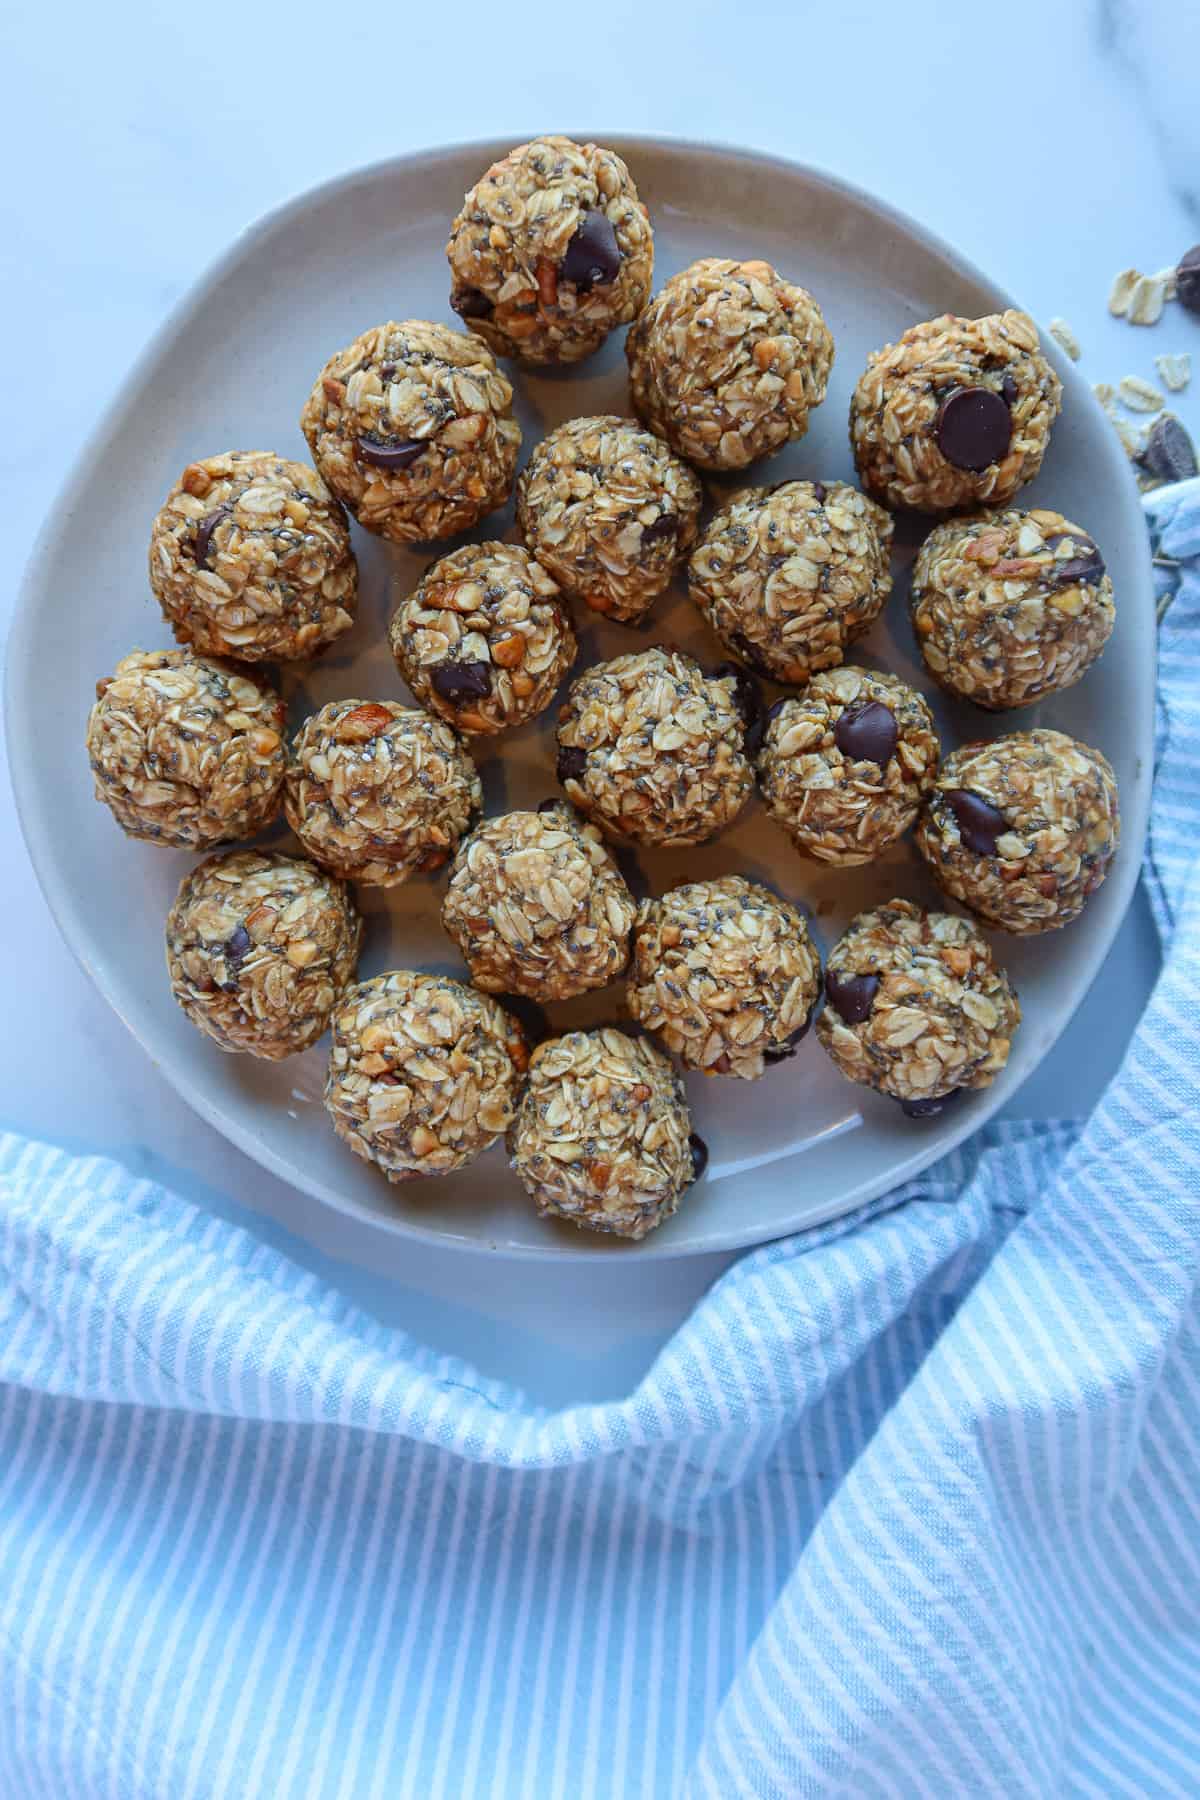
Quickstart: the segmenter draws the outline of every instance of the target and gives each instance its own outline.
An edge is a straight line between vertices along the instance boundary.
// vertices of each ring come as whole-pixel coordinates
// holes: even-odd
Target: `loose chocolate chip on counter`
[[[987,387],[958,388],[942,401],[935,419],[935,433],[939,449],[947,461],[956,467],[971,471],[980,471],[1001,460],[1008,451],[1012,427],[1009,407],[1001,396]]]
[[[716,666],[713,671],[712,680],[732,678],[735,684],[734,698],[735,704],[748,731],[752,728],[762,713],[762,694],[758,680],[754,675],[731,661],[726,661]]]
[[[896,750],[899,734],[895,716],[887,706],[876,700],[848,707],[839,718],[834,731],[835,743],[843,755],[853,761],[873,761],[884,771]]]
[[[231,509],[227,505],[222,505],[206,516],[198,526],[193,543],[193,554],[197,567],[207,569],[212,537],[217,526]]]
[[[862,1023],[870,1014],[879,985],[879,978],[872,974],[843,976],[827,970],[825,978],[825,990],[828,1001],[847,1025]]]
[[[1004,400],[1010,408],[1018,397],[1018,385],[1012,373],[1008,370],[1002,380],[1001,389]]]
[[[250,949],[251,939],[244,925],[238,925],[223,946],[226,961],[232,964],[240,963]]]
[[[919,1119],[939,1116],[959,1095],[961,1090],[955,1089],[941,1096],[900,1101],[902,1112],[909,1118]]]
[[[598,210],[589,210],[583,216],[568,244],[558,270],[558,281],[573,284],[579,293],[589,292],[594,286],[612,282],[620,270],[622,258],[614,229],[606,214]]]
[[[769,708],[759,714],[747,729],[745,744],[747,756],[756,755],[760,749],[767,730],[772,721],[778,716],[787,702],[786,696],[773,702]]]
[[[945,800],[957,822],[962,842],[975,854],[991,857],[996,854],[997,839],[1009,829],[1005,816],[981,796],[972,790],[949,790],[945,795]]]
[[[428,447],[427,440],[403,440],[392,444],[366,436],[360,436],[356,441],[357,452],[361,461],[384,470],[395,471],[407,469]]]
[[[1200,243],[1187,251],[1178,264],[1176,271],[1176,292],[1179,302],[1189,311],[1200,315]]]
[[[569,779],[581,780],[587,765],[587,756],[585,750],[572,746],[561,746],[558,751],[556,762],[556,774],[559,781],[564,782]]]
[[[439,696],[456,705],[488,696],[491,690],[491,663],[483,661],[447,662],[437,666],[432,674],[432,686]]]
[[[707,1168],[709,1160],[709,1150],[707,1144],[698,1134],[691,1133],[688,1140],[691,1153],[693,1173],[692,1178],[693,1183],[699,1181]]]
[[[481,291],[472,287],[466,287],[453,294],[451,302],[453,309],[463,318],[481,318],[489,316],[494,311],[494,304],[490,297]]]
[[[1166,482],[1189,479],[1198,473],[1196,449],[1186,430],[1176,416],[1163,412],[1156,420],[1137,459],[1149,473]]]
[[[641,529],[642,544],[646,545],[677,537],[679,516],[669,512],[662,512],[648,525],[643,525]]]

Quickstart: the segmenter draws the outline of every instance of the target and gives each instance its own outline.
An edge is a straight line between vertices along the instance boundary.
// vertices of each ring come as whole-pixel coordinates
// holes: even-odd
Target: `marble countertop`
[[[1154,272],[1200,238],[1200,125],[1194,105],[1200,18],[1161,0],[1010,0],[1001,17],[932,0],[783,9],[754,0],[607,6],[601,35],[586,10],[504,18],[470,0],[452,13],[332,9],[308,1],[242,10],[218,32],[164,0],[125,0],[117,33],[107,11],[72,0],[57,8],[10,8],[0,27],[6,77],[2,311],[9,354],[0,533],[7,609],[34,535],[83,438],[148,335],[196,276],[256,215],[340,170],[424,145],[561,127],[577,133],[651,132],[738,142],[822,166],[876,192],[956,245],[1044,322],[1064,315],[1081,341],[1089,380],[1153,375],[1155,354],[1191,348],[1198,379],[1173,405],[1200,436],[1200,330],[1176,308],[1152,331],[1108,318],[1105,303],[1113,273],[1129,264]],[[547,1405],[623,1392],[727,1258],[616,1267],[521,1265],[427,1249],[333,1218],[241,1156],[188,1110],[78,971],[45,911],[21,841],[5,772],[0,797],[0,842],[7,879],[3,954],[6,1027],[0,1123],[80,1148],[105,1150],[272,1235],[389,1321],[523,1385]],[[1041,1117],[1086,1111],[1118,1062],[1158,966],[1153,931],[1139,897],[1117,940],[1102,993],[1095,990],[1012,1110]]]

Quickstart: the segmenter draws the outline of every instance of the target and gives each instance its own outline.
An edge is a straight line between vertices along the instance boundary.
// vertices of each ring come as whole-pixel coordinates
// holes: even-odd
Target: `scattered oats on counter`
[[[348,699],[328,704],[305,720],[293,743],[287,771],[284,800],[288,822],[306,850],[318,863],[338,876],[384,887],[405,882],[414,873],[434,870],[446,862],[483,803],[479,775],[452,729],[440,720],[393,702],[366,702]]]
[[[325,364],[304,407],[300,423],[323,480],[363,527],[399,543],[445,538],[467,529],[509,498],[522,434],[512,414],[512,389],[482,339],[433,322],[410,320],[383,324],[365,332]]]
[[[1060,928],[1074,920],[1105,879],[1119,843],[1120,828],[1117,787],[1111,766],[1101,753],[1056,730],[1042,728],[960,747],[947,758],[918,826],[916,842],[940,887],[991,927],[1022,935]]]
[[[973,320],[945,315],[910,328],[895,342],[872,354],[853,394],[850,418],[852,448],[863,485],[886,505],[937,513],[981,503],[1002,504],[1039,472],[1061,401],[1061,382],[1040,351],[1037,327],[1026,313],[1010,310]]]
[[[111,678],[97,682],[97,698],[87,722],[86,743],[98,799],[107,805],[126,834],[170,847],[204,849],[259,833],[278,813],[285,768],[284,707],[274,687],[261,675],[184,649],[132,653],[121,660]]]
[[[528,1081],[506,1141],[511,1164],[541,1214],[559,1217],[584,1228],[639,1240],[676,1211],[683,1193],[703,1172],[708,1153],[692,1131],[683,1083],[666,1057],[650,1043],[614,1029],[575,1032],[541,1043],[530,1060]]]
[[[1066,320],[1060,317],[1050,319],[1047,330],[1072,361],[1078,361],[1081,353],[1079,342],[1074,332]]]
[[[547,135],[517,147],[492,166],[468,193],[452,227],[447,252],[452,278],[450,305],[499,355],[514,356],[528,364],[570,363],[592,354],[614,328],[634,318],[649,298],[653,273],[653,237],[647,212],[624,161],[610,149]]]
[[[1155,359],[1155,365],[1164,384],[1170,392],[1180,392],[1189,385],[1191,374],[1191,358],[1189,353],[1159,355]]]
[[[628,623],[640,620],[667,586],[696,538],[703,494],[699,479],[660,439],[631,420],[607,415],[572,419],[548,434],[535,448],[517,486],[517,521],[528,545],[567,593],[601,614]]]
[[[1108,299],[1108,310],[1114,317],[1123,317],[1127,315],[1135,287],[1142,278],[1139,271],[1132,267],[1121,271],[1113,278]]]
[[[1136,376],[1129,375],[1122,378],[1118,385],[1118,394],[1123,404],[1130,410],[1142,413],[1153,413],[1161,410],[1164,404],[1164,396],[1149,383]]]
[[[820,964],[801,913],[767,889],[738,875],[685,884],[639,906],[627,998],[633,1017],[662,1041],[687,1067],[748,1080],[761,1076],[768,1065],[790,1058],[807,1030],[820,985]]]
[[[823,401],[834,356],[833,342],[816,300],[804,289],[788,282],[763,260],[735,261],[709,257],[698,260],[668,282],[636,320],[625,339],[632,400],[639,417],[685,459],[705,470],[738,469],[806,434],[810,410]]]
[[[474,1160],[504,1132],[512,1120],[529,1053],[519,1024],[494,1000],[450,978],[398,970],[352,986],[341,997],[333,1014],[331,1051],[324,1098],[336,1132],[353,1152],[378,1167],[393,1182],[446,1174]]]
[[[476,986],[485,991],[519,994],[542,1000],[561,1000],[611,982],[626,966],[636,904],[596,829],[580,821],[566,804],[550,801],[537,811],[517,811],[487,820],[459,847],[442,907],[442,924],[461,952]]]
[[[457,549],[428,568],[415,592],[400,603],[390,622],[389,641],[399,671],[423,706],[467,734],[493,734],[527,722],[548,707],[578,651],[574,631],[552,575],[521,546],[492,542]]]
[[[895,523],[883,508],[846,483],[789,481],[770,488],[745,490],[711,520],[688,565],[689,596],[726,647],[755,671],[781,683],[802,684],[813,673],[841,662],[848,645],[868,630],[884,606],[891,587],[889,555]]]
[[[990,710],[1027,706],[1078,681],[1105,647],[1115,620],[1112,584],[1099,551],[1088,534],[1055,511],[1013,509],[940,523],[923,542],[913,566],[910,603],[914,632],[926,667],[942,687]]]
[[[899,1101],[908,1117],[935,1117],[960,1091],[988,1086],[1006,1065],[1021,1012],[1015,993],[980,931],[969,921],[900,900],[859,915],[830,953],[825,976],[826,1004],[817,1022],[818,1039],[845,1076]]]
[[[347,886],[305,860],[271,852],[233,851],[210,857],[184,877],[166,924],[167,962],[174,996],[191,1022],[225,1049],[275,1061],[306,1049],[324,1033],[337,997],[354,977],[363,925]]]

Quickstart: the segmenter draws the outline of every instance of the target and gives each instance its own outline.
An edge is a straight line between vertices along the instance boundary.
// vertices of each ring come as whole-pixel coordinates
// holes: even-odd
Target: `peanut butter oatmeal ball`
[[[760,885],[736,876],[681,885],[639,906],[627,998],[634,1018],[663,1042],[688,1068],[750,1080],[762,1075],[766,1066],[791,1057],[808,1028],[820,981],[820,965],[803,918],[795,908]]]
[[[785,684],[802,684],[816,671],[840,664],[848,645],[868,630],[885,604],[891,585],[889,558],[894,526],[887,511],[847,484],[791,480],[769,488],[745,490],[710,522],[691,558],[688,570],[689,594],[714,632],[735,656],[766,677]]]
[[[86,743],[97,794],[129,836],[171,847],[202,849],[256,835],[270,823],[279,810],[285,768],[284,709],[276,690],[261,676],[185,649],[131,653],[119,662],[113,676],[97,683],[97,697],[87,724]]]
[[[275,853],[237,851],[212,856],[185,876],[166,923],[167,962],[174,996],[192,1023],[224,1049],[275,1061],[306,1049],[324,1033],[337,997],[354,977],[363,926],[347,886],[307,861]]]
[[[344,511],[312,468],[265,452],[232,452],[189,464],[154,519],[149,554],[149,582],[177,638],[204,652],[255,661],[267,659],[287,661],[312,657],[351,627],[357,604],[357,570]]]
[[[573,363],[597,350],[611,330],[635,317],[649,297],[653,271],[653,239],[647,211],[622,159],[609,149],[547,135],[517,147],[490,168],[468,194],[452,226],[447,251],[452,279],[450,306],[500,355],[515,357],[528,364]]]
[[[961,1090],[988,1086],[1006,1065],[1021,1012],[1015,993],[979,930],[966,920],[898,900],[857,916],[829,955],[825,978],[826,1004],[817,1022],[818,1039],[845,1076],[899,1101],[909,1117],[938,1115]]]
[[[682,846],[706,842],[737,817],[753,789],[753,778],[745,750],[744,692],[734,671],[707,676],[696,662],[676,649],[658,646],[593,666],[573,682],[559,714],[556,773],[570,801],[611,838],[647,845]]]
[[[604,615],[628,624],[641,619],[668,585],[696,537],[703,493],[697,476],[656,437],[631,420],[607,415],[567,421],[536,446],[517,487],[517,520],[527,543],[568,594]]]
[[[416,591],[401,603],[391,620],[389,639],[397,667],[419,702],[467,734],[494,734],[527,722],[548,707],[577,652],[576,638],[557,586],[545,568],[521,546],[491,542],[458,549],[428,568]]]
[[[453,731],[441,721],[395,703],[348,699],[328,704],[306,720],[293,742],[286,777],[284,800],[287,821],[305,849],[323,867],[342,878],[385,887],[400,885],[416,872],[432,872],[446,862],[483,804],[479,774]]]
[[[1099,551],[1090,536],[1059,513],[1042,509],[1026,512],[1013,509],[940,524],[925,539],[914,564],[910,601],[914,631],[926,667],[943,688],[992,711],[1026,706],[1077,681],[1101,653],[1111,633],[1115,616],[1112,585]]]
[[[1021,935],[1055,929],[1073,921],[1105,879],[1119,843],[1120,827],[1117,786],[1112,768],[1103,754],[1060,732],[1043,728],[960,747],[947,758],[917,827],[916,842],[940,887],[992,927]]]
[[[521,1027],[496,1001],[448,978],[399,970],[353,985],[343,994],[332,1019],[332,1046],[324,1098],[336,1132],[354,1153],[377,1166],[393,1182],[446,1174],[471,1162],[503,1133],[512,1119],[528,1054]]]
[[[681,456],[706,471],[738,469],[806,434],[810,410],[823,400],[834,357],[833,341],[816,301],[807,291],[784,280],[767,262],[703,258],[669,280],[631,328],[626,340],[632,402],[640,418]]]
[[[542,1215],[556,1216],[590,1230],[639,1239],[674,1213],[684,1192],[704,1172],[708,1151],[694,1134],[682,1082],[667,1058],[647,1040],[634,1039],[615,1029],[574,1032],[542,1043],[531,1057],[528,1082],[506,1141],[511,1163]]]
[[[756,771],[766,806],[804,856],[846,868],[876,859],[911,826],[936,777],[940,747],[932,716],[922,696],[892,675],[846,666],[816,676],[801,695],[780,701],[768,713]]]
[[[476,986],[486,992],[507,992],[545,1001],[560,1000],[608,984],[626,967],[636,904],[595,827],[581,823],[565,804],[551,801],[537,811],[518,811],[485,821],[458,850],[442,909],[442,924],[461,952]]]
[[[388,322],[366,332],[326,363],[302,412],[300,424],[324,481],[364,528],[400,544],[444,538],[465,530],[509,498],[522,434],[512,414],[512,389],[481,339],[428,321]]]
[[[850,431],[853,453],[863,485],[887,505],[937,514],[984,503],[1002,505],[1039,471],[1062,398],[1059,378],[1040,353],[1037,327],[1027,313],[1009,310],[973,320],[947,314],[909,328],[896,343],[872,354],[851,398]]]

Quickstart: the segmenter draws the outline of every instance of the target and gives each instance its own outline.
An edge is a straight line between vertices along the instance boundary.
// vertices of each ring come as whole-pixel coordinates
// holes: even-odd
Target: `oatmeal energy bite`
[[[909,828],[937,773],[939,746],[933,718],[922,696],[895,677],[847,665],[814,677],[801,694],[776,703],[768,713],[756,771],[765,805],[803,854],[842,868],[876,859]]]
[[[276,853],[237,851],[212,856],[185,876],[166,923],[167,962],[174,996],[192,1023],[222,1047],[274,1061],[306,1049],[324,1032],[337,997],[354,976],[363,927],[347,886],[307,861]]]
[[[800,912],[762,886],[736,876],[678,886],[659,898],[641,902],[635,932],[627,1001],[635,1019],[653,1033],[690,1068],[752,1080],[762,1075],[766,1066],[791,1057],[807,1029],[820,984],[820,965]]]
[[[149,582],[177,638],[201,651],[253,661],[268,659],[287,661],[311,657],[351,628],[357,604],[357,572],[344,511],[312,468],[268,453],[247,451],[214,456],[189,464],[154,519],[149,554]]]
[[[708,1151],[693,1134],[683,1084],[666,1057],[647,1040],[634,1039],[615,1029],[575,1032],[541,1043],[531,1058],[527,1085],[506,1140],[512,1166],[542,1214],[560,1217],[584,1228],[639,1240],[676,1211],[682,1194],[704,1171]]]
[[[803,683],[813,673],[840,663],[848,645],[869,629],[886,601],[891,585],[889,556],[894,526],[889,513],[850,485],[791,480],[770,488],[745,490],[711,520],[691,558],[688,570],[689,596],[730,652],[761,674],[784,684]]]
[[[810,411],[824,398],[835,351],[818,304],[807,291],[784,280],[767,262],[704,258],[670,279],[632,326],[625,341],[633,406],[640,418],[682,457],[705,470],[739,469],[805,435]]]
[[[1058,513],[1040,508],[1026,513],[1015,509],[939,523],[925,540],[914,563],[910,600],[913,628],[925,665],[942,687],[983,707],[995,710],[1025,706],[1075,683],[1101,654],[1114,625],[1113,588],[1098,548],[1087,533]]]
[[[496,1001],[446,977],[401,971],[385,974],[346,989],[333,1015],[331,1052],[324,1098],[336,1132],[356,1154],[375,1165],[393,1182],[445,1174],[467,1164],[489,1147],[511,1122],[528,1054],[520,1026]]]
[[[183,649],[131,653],[118,664],[112,677],[97,683],[97,698],[87,722],[86,743],[98,799],[108,806],[126,834],[171,847],[204,849],[259,833],[278,813],[285,767],[284,708],[276,690],[260,675]]]
[[[851,446],[863,485],[886,505],[939,513],[985,503],[1001,506],[1038,473],[1060,405],[1062,384],[1040,352],[1037,327],[1026,313],[1010,310],[973,320],[946,315],[910,328],[894,343],[871,355],[852,397],[850,419]]]
[[[328,704],[306,720],[293,742],[284,795],[287,821],[308,853],[324,867],[340,877],[381,886],[399,885],[416,872],[432,871],[444,864],[482,805],[480,776],[452,730],[440,720],[392,702],[365,702],[349,699]]]
[[[447,250],[452,280],[450,303],[471,330],[483,337],[498,355],[514,356],[529,364],[572,363],[596,351],[611,330],[635,317],[649,297],[653,271],[653,240],[648,216],[624,162],[611,150],[550,135],[519,146],[495,163],[469,192],[452,226]]]
[[[735,670],[707,676],[696,662],[677,650],[659,646],[594,666],[573,682],[559,713],[557,773],[569,800],[609,836],[646,845],[692,845],[714,836],[737,816],[754,788],[745,750],[746,721],[740,709],[744,695]]]
[[[626,623],[641,619],[668,583],[696,537],[703,493],[697,476],[656,437],[632,420],[607,415],[569,420],[536,445],[517,487],[517,520],[527,543],[568,593],[597,612]]]
[[[1120,831],[1117,787],[1112,768],[1103,754],[1058,731],[1042,728],[963,746],[947,758],[917,828],[916,842],[940,887],[991,926],[1020,935],[1055,929],[1075,919],[1106,876],[1118,846]]]
[[[481,338],[425,321],[411,320],[375,326],[333,356],[321,372],[302,412],[300,424],[325,483],[366,529],[400,543],[444,538],[465,530],[508,499],[522,434],[512,414],[512,389]]]
[[[518,993],[540,1000],[560,1000],[611,982],[626,966],[636,905],[597,830],[579,820],[564,803],[548,802],[538,811],[516,811],[485,821],[458,851],[443,904],[441,921],[463,955],[475,984],[484,991]]]
[[[959,1091],[989,1085],[1006,1064],[1021,1011],[1005,972],[995,964],[990,947],[976,926],[956,916],[926,910],[900,899],[858,916],[830,953],[825,976],[826,1004],[817,1022],[817,1037],[843,1074],[900,1102],[905,1113],[918,1118],[938,1114]]]
[[[389,639],[395,662],[418,702],[465,733],[492,734],[524,723],[546,709],[575,657],[578,644],[556,582],[522,546],[493,542],[462,547],[430,566],[415,592],[399,604],[390,624]]]

